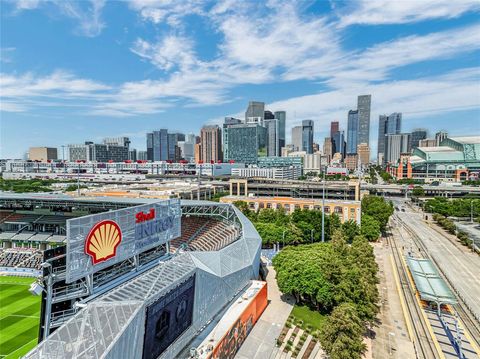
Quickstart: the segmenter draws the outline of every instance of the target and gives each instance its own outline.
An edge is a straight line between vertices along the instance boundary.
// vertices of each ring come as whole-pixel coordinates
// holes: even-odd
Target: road
[[[468,249],[455,246],[449,239],[431,227],[428,223],[424,221],[422,213],[414,211],[400,199],[392,199],[395,205],[400,208],[405,208],[405,212],[400,211],[396,211],[396,215],[400,218],[403,223],[419,236],[420,240],[424,243],[432,257],[467,305],[476,317],[480,319],[480,257],[476,254],[469,252]]]

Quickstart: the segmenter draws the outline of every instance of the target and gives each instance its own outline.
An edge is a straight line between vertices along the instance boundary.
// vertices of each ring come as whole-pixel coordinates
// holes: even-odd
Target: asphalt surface
[[[403,204],[403,200],[394,199],[394,204],[400,208],[405,208],[405,212],[401,211],[396,211],[396,213],[403,223],[414,231],[427,247],[428,251],[453,286],[477,318],[480,318],[480,257],[470,251],[465,247],[457,246],[453,243],[445,236],[431,227],[432,225],[423,220],[423,213],[414,211],[409,207]]]

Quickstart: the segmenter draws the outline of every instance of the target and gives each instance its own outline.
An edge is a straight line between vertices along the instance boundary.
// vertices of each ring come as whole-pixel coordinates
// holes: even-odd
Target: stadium
[[[259,278],[261,239],[250,221],[232,204],[174,199],[160,200],[124,198],[73,198],[65,195],[11,194],[1,193],[0,198],[0,238],[2,245],[0,256],[0,271],[7,274],[38,276],[38,280],[30,288],[31,294],[42,295],[38,343],[24,358],[232,358],[267,305],[267,287]]]

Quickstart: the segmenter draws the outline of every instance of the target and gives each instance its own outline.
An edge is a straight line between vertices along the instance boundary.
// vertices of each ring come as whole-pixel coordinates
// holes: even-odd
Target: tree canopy
[[[331,313],[327,320],[327,324],[323,327],[320,339],[324,348],[331,358],[360,358],[365,349],[362,343],[362,337],[366,325],[374,322],[378,311],[377,303],[379,298],[377,286],[378,282],[378,266],[375,261],[373,249],[364,236],[356,235],[349,246],[343,230],[338,229],[334,233],[330,242],[291,247],[287,247],[274,257],[273,262],[277,275],[277,282],[281,291],[294,296],[297,303],[305,304],[312,308],[325,313]]]
[[[385,201],[383,197],[369,195],[362,198],[362,213],[370,216],[377,220],[379,224],[381,231],[384,231],[390,217],[394,211],[393,203]]]
[[[474,218],[480,214],[480,198],[469,198],[449,199],[442,197],[434,197],[436,198],[426,200],[424,209],[428,212],[440,214],[444,216],[465,217],[470,217],[471,213],[471,209],[473,211]]]

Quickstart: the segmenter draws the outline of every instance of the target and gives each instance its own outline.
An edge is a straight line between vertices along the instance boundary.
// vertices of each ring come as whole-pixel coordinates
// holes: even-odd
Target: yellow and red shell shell
[[[85,242],[85,253],[89,254],[92,258],[92,263],[95,264],[105,261],[115,256],[117,248],[122,239],[122,233],[118,224],[111,220],[103,220],[105,221],[98,222],[90,231]]]

